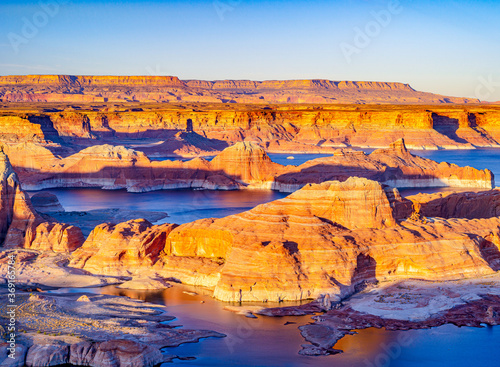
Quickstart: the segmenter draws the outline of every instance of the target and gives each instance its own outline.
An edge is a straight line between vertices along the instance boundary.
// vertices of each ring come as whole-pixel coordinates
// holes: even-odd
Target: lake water
[[[124,190],[117,190],[111,191],[96,189],[49,189],[45,190],[56,195],[66,211],[83,211],[95,209],[118,208],[133,210],[140,210],[165,212],[170,216],[156,223],[167,222],[181,224],[208,217],[219,218],[249,210],[258,205],[285,197],[287,194],[266,190],[213,191],[205,190],[166,190],[143,193],[129,193]]]
[[[343,337],[334,348],[342,349],[345,353],[323,357],[308,357],[299,355],[300,345],[305,343],[297,327],[312,322],[311,316],[293,317],[260,317],[253,319],[224,310],[225,303],[219,302],[211,298],[208,291],[193,286],[175,285],[163,291],[145,291],[125,290],[110,286],[99,288],[68,290],[74,292],[87,292],[125,296],[168,306],[168,314],[177,318],[167,323],[173,325],[181,325],[185,328],[204,329],[214,330],[226,334],[226,338],[207,338],[198,343],[189,343],[176,347],[163,349],[165,353],[186,357],[196,356],[196,360],[188,361],[174,360],[174,364],[189,366],[268,366],[276,367],[287,366],[350,367],[354,366],[369,367],[392,367],[448,366],[463,367],[476,366],[487,367],[500,366],[496,354],[500,337],[499,327],[471,328],[459,328],[450,324],[426,330],[390,331],[374,328],[359,330],[357,335]],[[195,295],[183,293],[186,291],[196,293]],[[261,304],[270,307],[276,304]],[[68,292],[62,289],[54,292]]]
[[[167,348],[167,352],[181,356],[197,356],[195,361],[183,361],[175,360],[174,364],[193,366],[218,366],[223,365],[246,366],[365,366],[390,366],[397,367],[480,366],[487,367],[500,366],[497,354],[500,332],[499,328],[459,328],[449,325],[427,330],[393,331],[374,329],[360,330],[359,334],[343,338],[335,347],[346,351],[340,355],[324,357],[305,357],[297,354],[304,341],[296,327],[311,322],[310,316],[278,318],[262,317],[251,319],[223,310],[225,304],[214,300],[204,291],[193,287],[175,286],[167,290],[156,292],[146,291],[142,292],[122,290],[110,286],[92,291],[110,294],[125,295],[167,305],[169,313],[177,317],[171,324],[181,324],[188,328],[204,328],[218,331],[229,335],[224,339],[208,339],[201,342],[182,345],[176,348]],[[281,198],[287,194],[262,190],[222,191],[196,191],[184,190],[162,191],[137,194],[124,191],[104,191],[96,189],[51,189],[46,191],[56,194],[66,210],[71,211],[110,208],[122,208],[136,210],[165,211],[171,216],[163,221],[182,223],[206,217],[221,217],[250,209],[259,204]],[[417,151],[413,153],[438,161],[446,161],[462,165],[469,165],[479,169],[489,168],[500,178],[500,150],[478,149],[465,151]],[[294,160],[286,159],[291,154],[270,154],[273,161],[284,164],[301,164],[310,159],[329,155],[293,154]],[[195,290],[198,294],[194,296],[182,293],[186,290]],[[402,335],[410,343],[401,343]],[[284,325],[288,321],[297,324]]]

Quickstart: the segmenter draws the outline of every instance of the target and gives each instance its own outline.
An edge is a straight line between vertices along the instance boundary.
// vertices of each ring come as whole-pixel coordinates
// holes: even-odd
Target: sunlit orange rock
[[[265,81],[231,80],[215,81],[193,80],[182,81],[172,76],[82,76],[60,75],[28,75],[24,76],[0,76],[0,96],[3,101],[20,102],[113,102],[121,101],[162,102],[224,102],[228,101],[243,103],[371,103],[382,102],[417,103],[464,103],[479,102],[474,99],[444,96],[416,91],[407,84],[386,82],[369,82],[317,80],[271,80]]]
[[[180,161],[151,161],[144,153],[121,146],[103,145],[90,147],[63,159],[49,160],[47,166],[39,170],[19,170],[23,186],[32,190],[55,187],[98,187],[106,189],[117,189],[124,188],[132,192],[141,192],[165,189],[196,188],[229,190],[242,188],[259,189],[270,189],[286,192],[294,192],[309,183],[319,183],[332,180],[344,181],[353,176],[369,178],[396,187],[434,187],[447,186],[481,188],[492,188],[494,178],[490,170],[479,170],[469,167],[460,167],[454,164],[440,163],[413,155],[408,151],[403,140],[399,140],[386,149],[375,150],[371,155],[349,149],[338,149],[329,157],[315,159],[298,166],[284,166],[273,162],[262,147],[253,142],[241,142],[225,149],[210,162],[199,157],[186,162]]]
[[[81,248],[74,252],[71,266],[80,267],[95,273],[128,275],[132,274],[139,268],[147,268],[151,266],[157,261],[159,254],[164,248],[167,235],[177,226],[170,224],[155,226],[143,219],[139,219],[117,224],[100,224],[91,233]]]
[[[343,182],[327,182],[307,186],[283,199],[261,205],[247,212],[219,219],[205,219],[181,225],[175,228],[167,226],[169,233],[154,248],[153,255],[159,259],[151,266],[152,262],[141,263],[137,256],[128,255],[128,251],[135,253],[144,241],[144,236],[153,237],[161,232],[141,222],[129,222],[113,227],[96,228],[94,244],[89,240],[90,251],[85,251],[86,245],[73,253],[71,265],[96,273],[121,275],[130,270],[142,275],[150,274],[212,288],[214,297],[226,301],[277,301],[316,298],[329,293],[331,301],[350,295],[367,282],[386,281],[413,278],[432,280],[449,280],[493,274],[500,266],[499,237],[500,219],[496,217],[487,219],[435,219],[423,223],[406,219],[411,212],[411,201],[403,199],[397,191],[365,178],[351,178]]]

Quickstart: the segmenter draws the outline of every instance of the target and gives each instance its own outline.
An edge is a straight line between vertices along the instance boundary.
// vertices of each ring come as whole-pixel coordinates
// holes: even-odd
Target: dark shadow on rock
[[[460,126],[458,119],[452,118],[434,113],[432,113],[433,128],[440,133],[448,137],[458,143],[465,144],[469,143],[464,139],[459,137],[456,133]]]

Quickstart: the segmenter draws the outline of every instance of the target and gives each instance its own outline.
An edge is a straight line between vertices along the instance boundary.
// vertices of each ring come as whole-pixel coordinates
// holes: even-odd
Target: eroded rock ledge
[[[210,161],[198,158],[186,162],[178,161],[151,161],[144,153],[120,146],[103,145],[90,147],[66,158],[58,158],[54,156],[46,161],[38,161],[38,168],[26,168],[26,157],[16,155],[14,148],[8,148],[13,152],[10,156],[13,160],[25,189],[34,190],[59,187],[97,187],[105,189],[126,189],[131,192],[142,192],[165,189],[200,188],[215,190],[254,189],[270,189],[285,192],[294,192],[307,184],[335,180],[343,181],[352,176],[363,177],[396,187],[440,187],[445,186],[479,188],[493,188],[494,179],[490,170],[479,170],[469,167],[460,167],[454,164],[440,163],[411,154],[402,139],[391,144],[388,149],[379,149],[368,155],[363,152],[349,149],[338,149],[329,157],[315,159],[298,166],[285,166],[272,162],[265,150],[256,143],[248,142],[241,142],[227,148]]]
[[[225,301],[278,301],[312,299],[328,294],[332,300],[338,300],[354,293],[368,283],[414,278],[433,280],[451,280],[495,274],[500,264],[499,241],[500,218],[494,217],[481,219],[431,218],[424,222],[408,219],[412,211],[412,202],[401,197],[397,190],[363,178],[352,177],[344,182],[335,181],[309,185],[283,199],[260,205],[250,211],[220,219],[205,219],[177,226],[152,226],[145,222],[126,222],[117,227],[103,226],[96,228],[84,245],[73,253],[70,265],[98,274],[121,275],[147,272],[165,278],[173,277],[187,284],[201,285],[212,288],[217,299]],[[157,236],[164,236],[161,241],[155,242]]]

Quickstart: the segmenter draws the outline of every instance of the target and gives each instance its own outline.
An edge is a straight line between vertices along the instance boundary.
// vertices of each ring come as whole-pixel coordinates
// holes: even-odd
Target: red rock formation
[[[219,219],[205,219],[182,225],[168,232],[161,255],[151,269],[149,261],[146,268],[133,256],[131,266],[121,259],[126,248],[134,252],[139,245],[121,245],[129,241],[140,244],[144,236],[154,236],[152,227],[127,233],[127,241],[120,234],[118,247],[113,237],[119,230],[106,230],[99,239],[100,249],[84,252],[85,246],[73,254],[72,264],[95,273],[123,274],[132,269],[143,274],[148,271],[165,278],[174,277],[186,283],[212,287],[216,298],[226,301],[273,301],[315,298],[328,293],[333,299],[351,294],[361,285],[368,282],[413,278],[444,280],[493,274],[500,264],[499,218],[469,220],[455,219],[432,221],[426,224],[404,220],[401,207],[410,204],[395,192],[367,179],[351,178],[344,182],[326,182],[319,185],[310,185],[284,199],[261,205],[247,212]],[[130,222],[116,228],[130,228]],[[154,253],[158,253],[159,243]]]
[[[56,102],[109,101],[163,101],[218,102],[233,101],[245,103],[371,103],[389,102],[410,103],[463,103],[480,102],[474,99],[449,97],[416,91],[407,84],[395,83],[316,80],[256,81],[240,80],[206,81],[197,80],[183,81],[171,76],[81,76],[59,75],[29,75],[25,76],[0,76],[0,96],[5,101],[31,102],[36,101]]]
[[[283,167],[279,164],[273,163],[263,148],[253,143],[247,142],[240,142],[231,147],[226,149],[215,157],[210,163],[211,170],[220,171],[239,182],[246,184],[258,184],[266,181],[278,172],[282,171]]]
[[[25,171],[34,171],[43,170],[57,163],[58,159],[47,147],[31,142],[26,142],[12,145],[6,144],[2,145],[5,153],[8,156],[11,163],[22,177],[25,173]]]
[[[0,140],[15,142],[37,139],[42,141],[84,139],[85,144],[96,144],[95,139],[114,144],[122,138],[149,139],[156,144],[159,139],[165,143],[141,148],[149,155],[159,156],[190,155],[218,150],[241,141],[257,141],[269,151],[282,152],[328,152],[337,147],[355,146],[376,148],[387,147],[395,140],[404,138],[410,149],[470,149],[474,147],[499,147],[500,135],[499,123],[500,115],[495,107],[480,105],[465,109],[461,106],[446,107],[436,106],[423,107],[386,105],[353,106],[279,105],[260,107],[254,105],[222,104],[204,105],[202,109],[198,105],[158,104],[133,108],[127,104],[112,106],[108,104],[76,106],[79,110],[57,106],[52,109],[32,104],[28,114],[23,106],[9,105],[4,116],[0,116]],[[182,135],[189,127],[197,134]]]
[[[39,192],[33,195],[32,195],[30,199],[33,206],[36,211],[40,213],[51,213],[64,212],[64,209],[60,203],[56,195],[48,192]]]
[[[263,148],[252,142],[243,142],[227,148],[210,162],[197,158],[187,162],[177,161],[150,161],[143,153],[120,146],[103,145],[90,147],[64,159],[52,160],[38,173],[28,170],[20,171],[24,187],[34,190],[55,187],[101,187],[107,189],[125,188],[129,191],[136,192],[178,188],[237,189],[242,187],[279,190],[285,192],[292,192],[310,183],[319,183],[331,180],[343,181],[352,176],[364,177],[397,187],[434,187],[443,186],[492,188],[493,174],[488,170],[479,170],[469,167],[463,168],[445,163],[439,163],[410,154],[401,140],[395,143],[388,149],[378,150],[369,155],[360,151],[344,150],[336,150],[332,156],[309,161],[297,167],[280,165],[272,162]]]
[[[19,246],[25,244],[25,236],[28,243],[34,230],[41,220],[32,207],[28,197],[21,189],[17,176],[12,167],[8,158],[0,148],[0,244],[7,247]]]
[[[28,248],[41,251],[66,252],[72,252],[84,244],[85,239],[80,228],[71,225],[49,222],[43,222],[37,226],[33,235],[33,239],[30,244],[26,246]]]
[[[74,250],[82,244],[84,239],[81,230],[76,227],[63,224],[46,222],[34,209],[28,196],[21,188],[18,178],[12,167],[8,158],[0,148],[0,246],[7,247],[23,247],[49,251],[62,252],[66,252]]]
[[[164,248],[167,235],[177,226],[169,224],[154,226],[143,218],[118,224],[100,224],[91,233],[81,248],[74,252],[72,266],[84,268],[95,273],[129,275],[134,273],[139,268],[147,268],[151,266],[157,261],[159,254]]]
[[[500,217],[500,190],[499,188],[490,191],[476,192],[442,192],[431,194],[419,194],[406,198],[415,203],[419,203],[421,206],[420,214],[426,217],[459,218],[469,218],[467,219]]]

